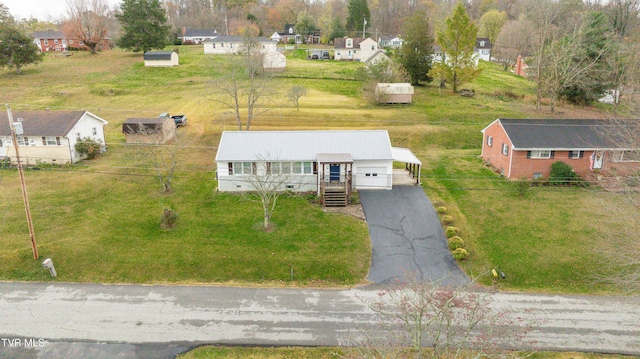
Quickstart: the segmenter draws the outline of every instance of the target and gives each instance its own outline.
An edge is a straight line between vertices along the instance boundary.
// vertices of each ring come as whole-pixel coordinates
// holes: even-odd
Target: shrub
[[[79,153],[84,156],[88,159],[94,159],[101,151],[101,141],[97,140],[87,137],[84,138],[75,143],[75,150]]]
[[[176,224],[177,226],[177,221],[179,217],[179,214],[175,211],[169,208],[165,208],[160,221],[160,225],[162,229],[170,229],[175,228]]]
[[[461,237],[457,236],[454,236],[448,239],[449,250],[454,251],[458,249],[458,248],[462,248],[464,245],[464,241]]]
[[[454,220],[452,216],[448,215],[443,215],[441,219],[443,224],[446,225],[450,225],[452,224]]]
[[[458,248],[451,252],[455,260],[464,260],[468,258],[469,254],[464,248]]]
[[[527,196],[532,185],[532,182],[530,181],[526,178],[522,178],[515,181],[513,181],[513,187],[514,193],[518,196],[523,197],[527,197]]]
[[[433,202],[433,206],[435,207],[439,207],[444,206],[444,202],[440,200],[436,200]]]
[[[447,213],[447,208],[443,206],[440,206],[436,208],[436,212],[440,214],[444,214]]]
[[[559,162],[554,162],[551,166],[549,181],[552,184],[570,184],[575,181],[579,180],[579,177],[568,164],[558,161]]]
[[[358,192],[352,192],[352,193],[349,198],[349,203],[352,204],[358,204],[360,203],[359,196]]]
[[[446,228],[445,233],[447,238],[451,238],[452,237],[457,236],[460,234],[460,230],[456,227],[452,226],[450,226]]]

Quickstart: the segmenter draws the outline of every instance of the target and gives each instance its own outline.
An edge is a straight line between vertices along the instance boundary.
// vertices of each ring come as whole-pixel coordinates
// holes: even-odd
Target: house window
[[[95,127],[93,128],[92,129],[92,135],[95,136],[97,135],[97,128]]]
[[[233,171],[234,167],[232,162],[229,162],[228,165],[228,173],[229,175],[233,175],[234,173]]]
[[[485,45],[485,41],[480,41],[480,47],[484,47]]]
[[[54,39],[54,44],[58,44],[58,39]]]
[[[538,150],[534,151],[531,151],[530,158],[533,159],[550,159],[551,157],[551,151],[547,150]]]
[[[352,41],[352,39],[347,39],[346,42],[346,47],[348,48],[353,46]]]
[[[233,174],[236,175],[248,175],[256,173],[256,163],[254,162],[235,162],[230,164],[229,169],[230,171],[233,170]]]
[[[502,154],[506,156],[508,156],[509,147],[508,145],[503,143],[502,146]]]
[[[302,163],[300,162],[293,162],[293,172],[294,174],[298,174],[302,173]]]
[[[73,43],[73,39],[69,39],[69,44],[72,45]]]
[[[48,43],[48,39],[45,39],[44,42],[45,45],[48,45],[49,41]]]
[[[56,137],[49,136],[45,137],[43,135],[42,140],[42,145],[45,146],[54,146],[58,145],[58,140],[57,142]]]
[[[306,174],[311,174],[313,171],[313,167],[312,162],[303,162],[303,173]]]
[[[493,138],[492,136],[488,136],[487,139],[487,145],[490,147],[492,147],[493,142]]]
[[[29,140],[28,137],[19,136],[18,138],[17,136],[18,142],[18,144],[22,146],[27,146],[29,144]]]
[[[583,157],[584,151],[569,151],[568,156],[571,159],[578,159]]]
[[[282,162],[281,165],[281,174],[290,174],[291,172],[291,163],[289,162]]]
[[[375,50],[375,45],[372,45],[371,48],[371,50]]]
[[[76,138],[77,140],[81,140],[81,135],[78,131],[78,133],[76,133]]]
[[[541,179],[542,177],[542,172],[534,172],[532,177],[534,178],[532,179]]]

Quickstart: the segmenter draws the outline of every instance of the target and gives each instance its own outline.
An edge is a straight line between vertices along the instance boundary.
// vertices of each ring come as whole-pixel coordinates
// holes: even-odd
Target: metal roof
[[[23,132],[23,136],[67,136],[68,134],[80,119],[86,114],[106,124],[108,122],[86,111],[12,111],[13,120],[17,122],[21,117],[24,134]],[[0,135],[5,136],[11,136],[6,111],[0,111]]]
[[[171,57],[174,52],[175,51],[150,51],[145,53],[144,54],[144,60],[171,60]]]
[[[392,152],[394,161],[402,162],[406,163],[422,165],[422,163],[410,150],[406,148],[392,147]]]
[[[624,139],[615,139],[612,130],[621,120],[614,122],[608,120],[588,119],[498,119],[516,150],[547,149],[559,150],[564,149],[596,149],[619,148],[621,143]],[[624,123],[633,124],[628,120],[624,120]],[[637,121],[634,126],[639,126]]]
[[[354,161],[363,160],[393,160],[389,136],[386,130],[342,130],[338,131],[223,131],[215,161],[234,162],[263,160],[286,161],[316,161],[318,154],[350,154]]]
[[[204,41],[204,43],[244,43],[246,39],[242,36],[220,35],[219,35],[214,38],[209,39]],[[262,43],[266,42],[269,43],[273,43],[273,40],[263,37],[257,37],[256,40],[257,42]]]

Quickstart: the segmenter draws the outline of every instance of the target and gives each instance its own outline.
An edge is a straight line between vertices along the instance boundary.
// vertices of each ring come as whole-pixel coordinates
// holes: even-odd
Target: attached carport
[[[420,177],[421,162],[408,148],[392,147],[391,150],[394,163],[395,162],[401,162],[405,164],[405,173],[399,173],[395,171],[394,172],[393,184],[405,184],[403,183],[397,183],[399,182],[403,182],[401,178],[406,176],[406,172],[408,172],[410,178],[414,180],[416,184],[421,184]]]

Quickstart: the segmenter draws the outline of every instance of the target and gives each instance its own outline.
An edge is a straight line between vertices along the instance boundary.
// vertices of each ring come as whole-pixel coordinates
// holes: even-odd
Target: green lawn
[[[43,63],[25,68],[23,76],[0,70],[0,99],[15,109],[86,109],[110,121],[106,129],[108,152],[96,160],[62,168],[26,172],[40,255],[54,258],[61,281],[129,282],[276,283],[289,284],[293,265],[293,283],[304,285],[342,285],[362,282],[367,272],[370,253],[366,226],[354,218],[328,213],[300,197],[283,198],[274,214],[275,232],[261,232],[259,205],[240,196],[215,193],[215,152],[222,130],[236,129],[232,118],[214,98],[216,83],[227,71],[230,57],[204,55],[201,46],[181,46],[179,68],[144,68],[141,55],[112,50],[95,55],[80,52],[66,58],[47,54]],[[429,85],[417,86],[413,105],[375,106],[362,97],[362,85],[352,78],[360,63],[305,60],[289,52],[286,70],[271,79],[272,96],[262,106],[270,110],[254,120],[252,129],[388,129],[393,146],[409,147],[424,162],[422,179],[428,196],[445,204],[463,232],[471,257],[460,265],[474,275],[499,266],[507,275],[507,280],[495,284],[503,289],[585,293],[615,290],[592,281],[599,264],[598,244],[610,231],[625,225],[615,211],[638,213],[622,196],[594,189],[534,188],[526,199],[515,196],[510,184],[484,167],[479,159],[482,129],[498,117],[549,117],[556,114],[534,111],[534,84],[506,72],[494,64],[481,63],[484,72],[475,82],[462,87],[474,89],[476,96],[467,99]],[[188,114],[189,124],[180,130],[179,164],[174,193],[164,196],[147,163],[138,156],[139,148],[125,144],[120,125],[128,117],[154,117],[165,111]],[[46,280],[48,275],[31,256],[16,170],[0,170],[0,279],[23,280]],[[171,231],[160,230],[158,224],[162,210],[169,206],[180,213],[179,226]],[[293,85],[304,85],[309,93],[300,99],[299,112],[285,100],[285,92]],[[564,106],[559,116],[568,116],[574,108]],[[599,113],[578,109],[595,117]]]

